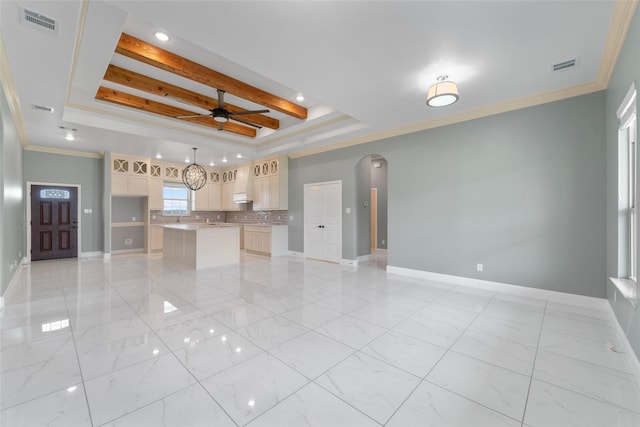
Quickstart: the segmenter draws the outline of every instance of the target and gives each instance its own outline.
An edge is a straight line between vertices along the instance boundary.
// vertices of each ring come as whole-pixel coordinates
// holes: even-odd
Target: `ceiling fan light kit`
[[[205,169],[200,165],[196,164],[196,152],[197,148],[194,147],[194,159],[193,163],[184,168],[182,175],[182,180],[185,186],[191,190],[196,191],[202,188],[206,185],[207,181],[207,173]]]
[[[447,81],[448,76],[444,75],[437,78],[438,82],[430,87],[428,93],[426,102],[429,107],[441,107],[450,105],[458,101],[459,98],[457,84],[451,81]]]

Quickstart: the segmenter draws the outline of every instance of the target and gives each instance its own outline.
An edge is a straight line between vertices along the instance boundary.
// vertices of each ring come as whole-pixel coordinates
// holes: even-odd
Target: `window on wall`
[[[617,111],[618,123],[618,248],[618,278],[611,278],[620,293],[635,306],[637,305],[638,245],[637,178],[637,136],[636,89],[633,84]]]
[[[190,191],[182,183],[177,183],[165,182],[163,186],[163,215],[174,216],[189,215],[190,197]]]

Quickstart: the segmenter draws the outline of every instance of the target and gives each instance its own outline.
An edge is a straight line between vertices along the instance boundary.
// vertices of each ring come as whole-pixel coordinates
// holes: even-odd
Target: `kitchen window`
[[[165,182],[163,186],[163,215],[168,216],[180,216],[189,215],[190,197],[190,190],[180,183]]]

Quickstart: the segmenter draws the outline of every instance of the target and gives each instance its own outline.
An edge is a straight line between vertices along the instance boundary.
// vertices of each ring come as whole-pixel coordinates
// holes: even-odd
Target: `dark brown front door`
[[[37,260],[77,257],[77,188],[73,187],[47,186],[32,185],[31,190],[31,215],[32,239],[31,260]]]

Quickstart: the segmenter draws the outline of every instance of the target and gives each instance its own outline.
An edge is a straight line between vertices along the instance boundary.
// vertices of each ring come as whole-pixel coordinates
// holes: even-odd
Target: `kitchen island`
[[[183,263],[195,269],[201,269],[236,263],[240,262],[240,227],[231,225],[197,224],[165,224],[163,228],[163,258],[168,260]]]

